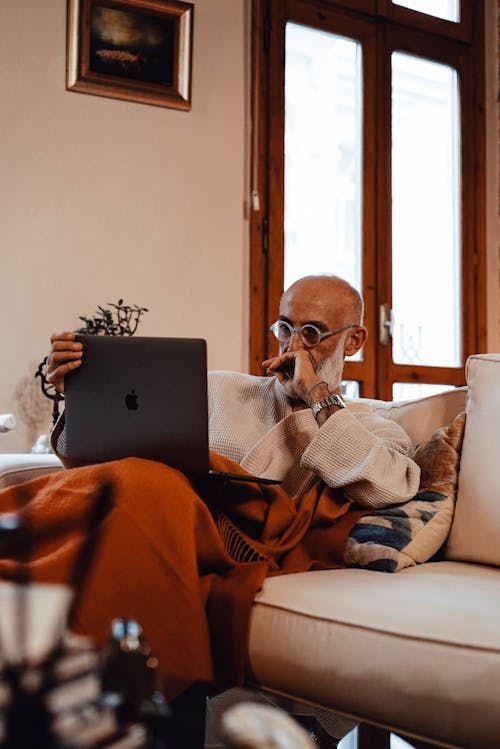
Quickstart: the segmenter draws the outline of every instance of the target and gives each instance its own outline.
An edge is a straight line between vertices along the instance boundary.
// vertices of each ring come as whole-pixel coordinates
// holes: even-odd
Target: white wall
[[[210,368],[243,369],[247,363],[248,229],[244,213],[247,173],[247,0],[206,0],[195,3],[192,108],[187,112],[65,91],[66,0],[0,0],[1,181],[0,189],[1,319],[0,413],[15,412],[19,418],[23,410],[14,393],[20,387],[24,401],[34,396],[32,374],[48,348],[48,337],[53,330],[76,328],[79,314],[92,315],[97,305],[119,299],[149,307],[140,328],[141,334],[201,336],[207,338]],[[0,436],[1,452],[25,451],[43,425],[28,427],[21,421],[15,431]],[[39,402],[46,410],[50,403],[40,396]]]

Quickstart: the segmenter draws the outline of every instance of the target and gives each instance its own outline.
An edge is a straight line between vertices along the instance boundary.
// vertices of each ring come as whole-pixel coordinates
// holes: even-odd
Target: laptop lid
[[[206,343],[204,339],[80,335],[76,338],[84,344],[82,365],[65,378],[65,425],[67,455],[85,461],[100,462],[134,456],[165,462],[187,473],[206,475],[209,469]]]

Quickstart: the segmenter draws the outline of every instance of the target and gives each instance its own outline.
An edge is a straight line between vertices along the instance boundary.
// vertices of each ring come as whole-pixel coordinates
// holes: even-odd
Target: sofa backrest
[[[434,432],[441,427],[448,425],[456,415],[466,409],[467,393],[467,387],[460,387],[452,390],[418,399],[396,402],[387,402],[378,400],[360,399],[369,406],[371,410],[380,415],[393,420],[400,424],[412,440],[414,445],[429,439]]]

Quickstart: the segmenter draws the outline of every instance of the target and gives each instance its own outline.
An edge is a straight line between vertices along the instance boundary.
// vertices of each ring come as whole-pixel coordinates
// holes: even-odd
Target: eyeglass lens
[[[278,321],[277,328],[277,337],[280,342],[285,342],[289,340],[296,329],[304,345],[309,346],[317,345],[321,339],[321,334],[318,328],[310,324],[303,325],[299,328],[295,328],[285,321]]]

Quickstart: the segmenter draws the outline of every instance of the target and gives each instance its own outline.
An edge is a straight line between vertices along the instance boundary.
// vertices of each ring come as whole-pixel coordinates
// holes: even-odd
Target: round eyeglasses
[[[317,345],[324,339],[328,337],[339,333],[351,328],[356,327],[356,324],[351,324],[339,329],[322,332],[317,326],[311,323],[307,323],[301,326],[294,326],[286,320],[279,319],[271,325],[269,329],[275,336],[281,344],[288,344],[294,333],[297,333],[302,344],[307,348],[311,348]]]

